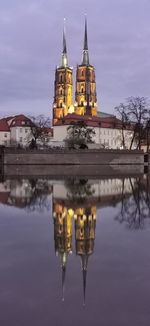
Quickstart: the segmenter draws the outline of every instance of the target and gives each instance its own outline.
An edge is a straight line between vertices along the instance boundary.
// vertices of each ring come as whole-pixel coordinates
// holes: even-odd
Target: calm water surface
[[[146,176],[134,178],[119,179],[113,178],[103,179],[77,179],[70,178],[63,180],[37,179],[6,179],[0,182],[0,325],[5,326],[39,326],[58,325],[114,326],[150,326],[150,178]]]

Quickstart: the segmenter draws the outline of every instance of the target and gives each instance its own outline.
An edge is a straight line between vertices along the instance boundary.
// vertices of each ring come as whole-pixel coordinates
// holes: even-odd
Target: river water
[[[119,178],[113,177],[97,179],[80,178],[67,178],[62,180],[34,178],[6,179],[0,182],[0,326],[44,326],[53,325],[72,326],[76,325],[97,326],[131,326],[150,326],[150,178],[146,175],[130,178]]]

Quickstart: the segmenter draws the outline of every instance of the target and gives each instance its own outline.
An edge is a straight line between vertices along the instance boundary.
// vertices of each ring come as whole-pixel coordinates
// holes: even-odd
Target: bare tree
[[[125,136],[124,131],[127,127],[128,125],[129,127],[129,118],[127,112],[126,105],[122,103],[119,103],[121,104],[117,107],[115,107],[115,111],[116,110],[119,117],[121,121],[121,128],[122,146],[124,150],[126,147],[125,140]]]
[[[37,115],[39,116],[34,116],[30,117],[31,121],[32,121],[31,128],[31,132],[29,136],[30,142],[32,144],[36,147],[37,147],[37,144],[40,143],[43,145],[47,144],[50,138],[50,134],[51,120],[50,118],[46,117],[43,115]]]
[[[132,147],[135,140],[137,144],[137,149],[141,149],[141,144],[143,135],[144,127],[144,126],[148,120],[149,112],[150,108],[147,99],[144,97],[131,97],[127,98],[125,105],[121,103],[118,107],[115,108],[121,118],[122,124],[122,128],[124,128],[125,129],[128,124],[128,127],[130,122],[130,127],[133,131],[133,135],[132,136],[130,145],[130,149],[132,149]],[[123,144],[124,142],[124,137],[123,139]]]

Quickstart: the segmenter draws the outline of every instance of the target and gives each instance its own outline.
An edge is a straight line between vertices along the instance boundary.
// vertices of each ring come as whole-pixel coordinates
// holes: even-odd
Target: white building
[[[64,142],[68,134],[68,126],[72,125],[77,122],[80,121],[84,121],[87,126],[93,128],[95,131],[95,135],[93,138],[94,143],[96,144],[91,145],[97,148],[119,149],[123,149],[122,138],[122,133],[123,131],[125,142],[125,148],[128,149],[130,148],[131,140],[133,135],[133,131],[130,126],[129,128],[128,125],[122,132],[122,125],[121,121],[114,116],[112,115],[108,115],[103,113],[102,116],[87,117],[85,116],[70,114],[66,116],[61,120],[56,123],[55,124],[53,128],[54,130],[54,135],[53,139],[54,143],[60,142]],[[132,148],[136,147],[135,146],[135,143],[134,142]]]
[[[34,138],[32,131],[32,127],[34,126],[36,127],[30,119],[22,114],[13,117],[9,117],[1,119],[0,120],[0,145],[9,146],[16,146],[20,145],[22,147],[28,147],[32,138]],[[50,142],[52,135],[52,128],[44,128],[46,129],[45,136],[47,142]],[[38,145],[41,145],[42,143],[40,139],[37,140]]]
[[[0,122],[0,145],[9,146],[10,144],[10,129],[9,127],[6,119],[1,119]]]
[[[21,145],[23,147],[27,146],[31,138],[31,124],[32,124],[31,120],[23,115],[16,115],[18,116],[4,118],[0,120],[0,145],[9,146]]]

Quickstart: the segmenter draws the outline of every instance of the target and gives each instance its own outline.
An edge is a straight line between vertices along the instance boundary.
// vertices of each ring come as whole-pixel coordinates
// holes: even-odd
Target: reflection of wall
[[[87,182],[91,185],[93,192],[92,198],[96,198],[109,196],[114,195],[121,195],[122,191],[123,183],[124,181],[124,192],[127,193],[131,193],[132,191],[130,181],[130,179],[102,179],[100,180],[90,180]],[[53,188],[53,197],[57,199],[67,199],[68,190],[66,187],[65,182],[61,181],[62,182],[56,181],[54,181]]]

